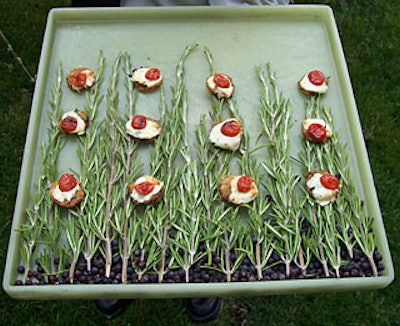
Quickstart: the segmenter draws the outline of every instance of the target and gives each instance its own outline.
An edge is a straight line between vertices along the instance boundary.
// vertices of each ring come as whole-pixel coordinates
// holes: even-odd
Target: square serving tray
[[[338,32],[332,11],[328,6],[283,6],[279,7],[190,7],[142,8],[54,9],[49,14],[44,37],[26,142],[3,282],[4,289],[11,297],[25,299],[88,299],[111,298],[161,298],[236,295],[261,295],[375,289],[386,287],[394,278],[393,266],[361,128],[350,79]],[[368,214],[375,217],[373,227],[378,250],[382,255],[385,268],[381,277],[244,282],[240,283],[178,284],[59,285],[16,286],[17,268],[21,260],[20,252],[21,234],[16,230],[25,219],[25,209],[29,207],[34,185],[37,181],[40,165],[40,145],[46,138],[49,104],[58,66],[61,61],[64,72],[79,66],[96,67],[99,54],[102,50],[107,61],[103,90],[107,90],[112,63],[119,52],[131,53],[133,63],[141,66],[156,65],[165,73],[165,84],[173,84],[175,67],[184,48],[194,42],[200,43],[200,49],[188,59],[185,80],[194,82],[187,82],[191,107],[195,108],[189,122],[189,128],[198,122],[199,115],[209,110],[209,101],[206,92],[199,92],[193,85],[204,84],[204,77],[209,73],[201,48],[207,46],[213,54],[218,70],[229,73],[235,81],[237,91],[235,97],[241,115],[247,117],[246,125],[256,123],[258,116],[254,110],[258,105],[256,66],[269,62],[276,73],[280,90],[290,99],[293,109],[293,120],[303,119],[305,97],[297,89],[296,81],[307,71],[317,69],[327,72],[330,77],[330,90],[323,100],[326,105],[333,108],[335,123],[349,149],[349,162],[354,180],[360,195],[365,201]],[[64,82],[62,108],[76,107],[84,103],[85,99],[69,92]],[[157,95],[140,100],[157,113]],[[289,139],[294,150],[300,146],[300,138],[297,134]],[[99,111],[104,112],[107,103],[104,99]],[[66,160],[61,160],[59,170],[65,169]]]

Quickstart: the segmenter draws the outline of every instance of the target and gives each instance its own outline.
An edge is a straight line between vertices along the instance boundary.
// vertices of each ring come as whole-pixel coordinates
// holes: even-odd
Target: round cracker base
[[[61,207],[68,208],[72,208],[79,204],[84,198],[85,197],[85,193],[81,185],[79,188],[76,193],[74,198],[71,199],[71,201],[64,201],[62,202],[53,197],[53,192],[57,185],[57,181],[51,185],[50,190],[50,197],[53,202]]]
[[[76,72],[81,72],[85,70],[88,70],[94,73],[91,69],[83,67],[77,67],[69,72],[66,77],[66,81],[67,85],[71,91],[80,93],[79,92],[90,89],[92,87],[96,84],[95,83],[90,87],[85,86],[79,87],[74,86],[72,78]]]
[[[135,204],[140,205],[148,205],[157,203],[161,198],[163,194],[163,190],[161,189],[159,192],[150,197],[147,201],[141,202],[140,202],[136,200],[130,196],[130,197]],[[132,183],[128,185],[129,195],[134,191],[135,186],[135,182],[132,182]]]
[[[225,177],[220,180],[219,189],[218,187],[221,197],[222,200],[229,203],[230,202],[229,198],[232,192],[231,187],[231,181],[238,175],[230,175]]]
[[[149,87],[137,82],[134,82],[135,86],[139,91],[144,92],[150,92],[159,87],[162,85],[162,81],[161,79],[158,83],[150,87]]]

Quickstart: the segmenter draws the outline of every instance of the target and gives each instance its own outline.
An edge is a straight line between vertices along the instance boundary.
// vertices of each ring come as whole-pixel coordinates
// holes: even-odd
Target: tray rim
[[[387,287],[394,280],[394,269],[375,187],[370,195],[377,204],[374,221],[374,230],[379,237],[381,246],[380,250],[385,256],[385,274],[378,277],[334,279],[286,280],[276,282],[268,281],[233,283],[227,283],[196,284],[192,283],[160,284],[74,285],[64,285],[18,286],[14,285],[10,275],[16,274],[11,269],[17,259],[12,253],[17,249],[16,245],[21,236],[15,230],[18,226],[18,212],[24,211],[21,198],[28,196],[23,190],[24,176],[32,174],[34,156],[30,153],[36,148],[35,143],[38,131],[34,126],[40,117],[39,107],[43,104],[43,98],[44,89],[43,84],[37,82],[34,90],[23,158],[18,186],[17,195],[10,235],[3,281],[3,288],[11,297],[23,299],[54,299],[77,298],[81,299],[100,298],[130,298],[134,297],[149,298],[167,298],[218,295],[260,295],[321,292],[326,290],[337,291],[377,289]],[[345,77],[345,85],[341,84],[341,89],[345,97],[350,101],[349,106],[355,109],[350,112],[356,129],[351,131],[364,159],[358,163],[367,179],[366,184],[374,185],[372,173],[364,140],[358,136],[362,134],[358,112],[342,46],[332,9],[325,5],[290,5],[292,6],[264,7],[228,7],[219,6],[211,7],[171,7],[89,8],[78,9],[74,8],[54,8],[49,12],[43,40],[37,76],[41,78],[47,75],[49,67],[45,63],[51,55],[51,44],[58,23],[62,22],[87,21],[96,21],[104,19],[111,22],[132,19],[132,15],[138,17],[144,13],[157,16],[161,12],[170,19],[175,18],[181,18],[184,14],[186,19],[219,18],[223,16],[228,16],[228,20],[233,16],[237,18],[239,14],[257,18],[282,14],[295,16],[305,14],[310,17],[310,10],[316,19],[326,19],[330,42],[338,45],[334,50],[333,54],[339,63],[338,67]],[[76,19],[80,15],[85,15],[84,19]],[[73,16],[75,19],[66,19]]]

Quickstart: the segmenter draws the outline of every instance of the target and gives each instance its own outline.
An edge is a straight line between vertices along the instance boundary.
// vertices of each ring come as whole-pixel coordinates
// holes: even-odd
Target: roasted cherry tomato
[[[214,77],[214,82],[218,87],[223,88],[229,88],[230,86],[230,79],[226,76],[222,74],[215,74]]]
[[[74,85],[74,86],[79,87],[83,87],[86,83],[86,81],[87,77],[85,73],[80,72],[76,72],[72,77],[72,81]]]
[[[241,130],[241,127],[239,122],[235,120],[229,120],[222,124],[221,130],[222,134],[229,137],[233,137],[239,134]]]
[[[240,177],[237,182],[237,187],[239,192],[245,193],[249,191],[251,191],[250,190],[252,186],[252,180],[249,176],[245,175],[244,175]]]
[[[312,139],[316,142],[323,142],[326,138],[326,131],[325,127],[320,124],[316,123],[312,124],[311,123],[307,130],[307,133],[310,137]]]
[[[140,115],[136,115],[132,120],[131,124],[132,128],[137,129],[143,129],[145,128],[147,124],[147,120],[145,116]]]
[[[145,74],[145,78],[149,80],[156,80],[160,78],[160,70],[156,68],[149,68]]]
[[[70,174],[66,173],[66,174],[61,175],[58,181],[58,185],[61,191],[66,192],[71,190],[77,186],[78,182],[74,176]]]
[[[72,132],[76,130],[78,123],[77,119],[74,117],[69,116],[65,118],[60,122],[60,128],[65,132]]]
[[[333,190],[337,189],[339,186],[339,181],[337,177],[333,175],[326,173],[321,176],[320,181],[323,186],[328,189]]]
[[[136,192],[143,196],[148,194],[153,190],[155,186],[153,183],[146,181],[139,183],[134,186]]]
[[[323,84],[326,80],[324,73],[318,70],[314,70],[314,71],[309,72],[308,77],[311,83],[317,86],[319,86]]]

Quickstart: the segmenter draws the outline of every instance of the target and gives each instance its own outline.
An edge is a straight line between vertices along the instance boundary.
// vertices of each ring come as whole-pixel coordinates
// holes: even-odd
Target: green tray
[[[11,297],[25,299],[88,299],[111,298],[161,298],[236,295],[262,295],[372,289],[383,288],[390,284],[394,277],[393,265],[384,228],[348,71],[333,13],[328,6],[284,6],[280,7],[207,7],[55,9],[49,13],[42,49],[19,184],[3,282],[4,289]],[[111,66],[120,51],[131,53],[133,64],[158,66],[165,75],[165,85],[171,85],[174,81],[175,68],[184,47],[198,41],[201,47],[207,46],[212,52],[219,71],[226,72],[232,76],[236,85],[235,96],[241,115],[246,117],[246,125],[257,123],[258,115],[253,113],[254,107],[258,107],[258,83],[254,66],[269,62],[277,75],[279,86],[283,93],[290,98],[294,111],[293,119],[301,121],[304,115],[304,103],[307,98],[298,91],[296,83],[300,76],[310,70],[319,69],[329,74],[331,87],[323,102],[334,109],[335,124],[349,148],[349,162],[359,194],[365,201],[368,214],[375,217],[373,227],[378,249],[382,255],[386,267],[381,277],[245,282],[240,283],[182,284],[58,285],[14,286],[20,259],[21,234],[14,230],[25,220],[25,210],[30,204],[30,196],[37,179],[40,165],[40,145],[46,137],[49,104],[59,62],[63,65],[64,73],[78,66],[97,67],[98,53],[103,49],[107,64],[102,92],[107,92]],[[201,48],[187,59],[186,77],[191,107],[199,108],[190,113],[189,129],[198,122],[198,117],[209,109],[209,95],[206,90],[199,90],[197,85],[204,85],[204,77],[209,74]],[[74,108],[84,104],[85,97],[70,93],[64,82],[62,109]],[[139,98],[139,108],[145,105],[155,116],[158,111],[158,95]],[[60,171],[70,168],[79,168],[78,162],[62,159],[58,167]],[[293,130],[290,139],[293,151],[300,146],[299,130]],[[64,155],[75,150],[71,144],[66,144]],[[103,100],[99,112],[105,111],[107,101]]]

